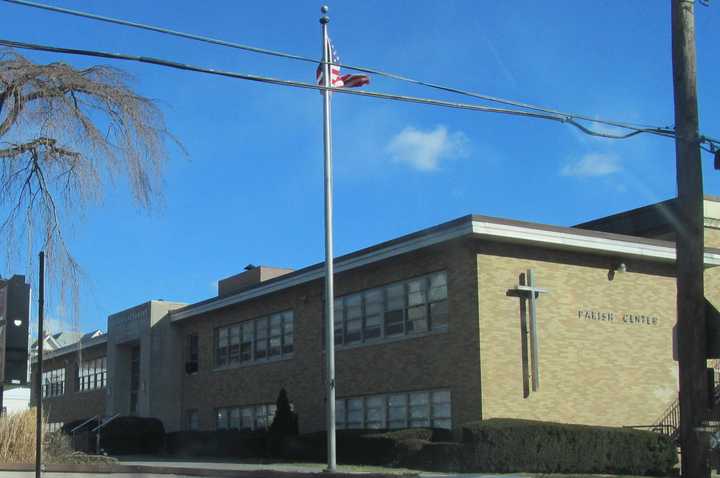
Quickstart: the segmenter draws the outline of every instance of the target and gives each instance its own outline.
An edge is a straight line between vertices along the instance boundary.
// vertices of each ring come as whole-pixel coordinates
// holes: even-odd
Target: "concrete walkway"
[[[309,463],[260,463],[208,461],[149,459],[143,457],[127,457],[122,459],[115,465],[101,465],[93,467],[87,465],[49,466],[49,471],[42,472],[43,478],[88,478],[89,475],[107,478],[196,478],[201,477],[218,478],[282,478],[323,476],[345,478],[362,476],[364,478],[378,478],[415,476],[423,478],[518,478],[529,475],[516,474],[510,475],[474,474],[423,472],[391,468],[339,465],[337,473],[329,474],[324,472],[325,464]],[[11,471],[0,471],[0,478],[34,478],[34,468],[29,466]]]
[[[308,474],[315,474],[324,473],[325,464],[307,463],[295,463],[291,464],[277,463],[268,463],[262,464],[213,461],[184,461],[146,460],[130,458],[128,459],[120,459],[121,464],[149,466],[160,466],[170,468],[192,468],[200,470],[249,471],[261,470]],[[337,472],[342,473],[348,473],[361,475],[374,474],[391,474],[399,477],[411,473],[423,478],[520,478],[527,475],[516,474],[512,475],[506,474],[500,475],[467,473],[469,474],[457,473],[420,472],[407,470],[377,467],[351,466],[339,465]]]

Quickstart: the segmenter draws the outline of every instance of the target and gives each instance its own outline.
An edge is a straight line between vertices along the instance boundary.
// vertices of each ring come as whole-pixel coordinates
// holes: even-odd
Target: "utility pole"
[[[36,443],[35,478],[41,478],[42,462],[42,427],[43,421],[42,398],[43,347],[44,337],[44,297],[45,275],[45,255],[43,250],[39,254],[39,274],[38,297],[38,333],[37,366],[35,378],[36,425]]]
[[[677,197],[679,220],[676,233],[677,275],[677,328],[679,376],[681,466],[683,477],[709,477],[708,450],[696,428],[700,426],[709,406],[706,377],[704,286],[703,276],[704,264],[703,192],[696,83],[696,60],[694,14],[694,0],[671,0],[673,77],[675,114]]]

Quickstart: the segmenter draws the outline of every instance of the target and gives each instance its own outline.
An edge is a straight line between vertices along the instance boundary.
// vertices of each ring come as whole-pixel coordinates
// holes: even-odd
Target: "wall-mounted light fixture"
[[[623,273],[627,272],[627,264],[624,262],[614,262],[610,267],[608,271],[608,280],[612,281],[614,278],[616,273]]]

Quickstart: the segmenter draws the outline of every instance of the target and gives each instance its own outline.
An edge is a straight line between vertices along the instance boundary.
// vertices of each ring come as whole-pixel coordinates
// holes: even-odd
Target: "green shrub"
[[[336,434],[336,449],[338,462],[346,464],[381,465],[398,464],[404,460],[407,456],[418,452],[436,436],[447,436],[447,430],[419,429],[387,430],[338,430]],[[320,431],[292,437],[284,437],[281,456],[286,459],[308,461],[326,461],[326,431]]]
[[[165,436],[164,427],[161,421],[155,418],[124,416],[113,419],[100,430],[100,448],[110,454],[155,454],[161,452],[164,448],[164,442]]]
[[[269,430],[269,450],[271,455],[278,457],[282,455],[282,445],[284,437],[298,435],[298,416],[291,408],[289,400],[285,389],[283,387],[279,393],[276,404],[276,412]]]
[[[166,437],[166,453],[173,456],[190,457],[246,458],[266,457],[267,432],[262,431],[217,430],[215,431],[184,431],[168,433]]]
[[[465,447],[462,443],[450,442],[425,442],[417,440],[419,447],[411,450],[400,460],[399,464],[405,468],[449,472],[460,472],[465,470]]]
[[[649,475],[668,475],[678,460],[674,446],[667,437],[652,432],[621,428],[576,425],[513,419],[491,419],[468,424],[463,427],[463,440],[468,446],[464,458],[466,471],[481,472],[518,472],[522,471],[545,473],[595,473]]]

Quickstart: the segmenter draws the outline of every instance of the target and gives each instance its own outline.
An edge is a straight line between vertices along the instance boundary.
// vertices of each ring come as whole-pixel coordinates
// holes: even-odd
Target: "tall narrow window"
[[[230,328],[222,328],[217,331],[216,365],[226,365],[228,362],[229,329]]]
[[[362,341],[362,320],[363,316],[362,311],[362,294],[355,294],[350,296],[345,297],[345,343],[347,344]]]
[[[409,394],[410,427],[421,427],[430,426],[430,411],[429,392],[417,392]]]
[[[428,330],[426,296],[426,291],[425,289],[426,281],[425,277],[420,279],[411,281],[407,284],[408,291],[407,328],[407,332],[424,332]]]
[[[267,318],[263,318],[255,321],[255,360],[267,358],[268,338],[268,322]]]
[[[382,316],[384,307],[383,294],[382,289],[373,289],[364,292],[363,297],[364,297],[365,311],[363,334],[364,340],[374,339],[380,337],[382,334]]]
[[[199,341],[197,333],[191,333],[186,338],[186,358],[185,369],[187,374],[192,374],[197,372],[199,367]]]
[[[345,335],[344,330],[344,299],[340,298],[335,300],[334,307],[334,330],[335,344],[343,344]]]
[[[337,429],[345,429],[346,427],[345,400],[337,400],[335,410],[336,421],[336,425]]]
[[[388,397],[388,428],[403,428],[407,427],[407,394],[393,394]]]
[[[346,404],[347,412],[347,423],[346,425],[348,429],[358,429],[363,428],[364,424],[363,403],[363,398],[358,398],[356,399],[348,399]]]
[[[433,330],[439,330],[446,329],[448,324],[447,277],[445,272],[430,275],[428,297],[431,326]]]
[[[405,292],[405,288],[404,284],[394,284],[386,288],[387,304],[385,315],[385,336],[399,335],[404,333]]]
[[[240,352],[240,358],[242,362],[246,362],[252,360],[252,347],[254,339],[254,325],[253,321],[247,321],[242,324],[242,332]]]
[[[270,321],[269,357],[280,356],[282,352],[282,321],[283,319],[281,314],[278,314],[271,316]]]
[[[386,419],[385,415],[386,409],[385,396],[372,396],[366,398],[365,402],[366,408],[365,428],[374,429],[382,429],[386,428]]]
[[[431,411],[432,427],[437,428],[443,428],[450,429],[452,425],[451,420],[451,402],[450,391],[446,390],[432,391],[432,409]]]
[[[236,363],[240,361],[240,338],[241,328],[238,324],[229,328],[229,344],[228,359],[228,363]]]
[[[292,313],[288,312],[283,314],[283,354],[291,354],[294,350],[294,322]]]

